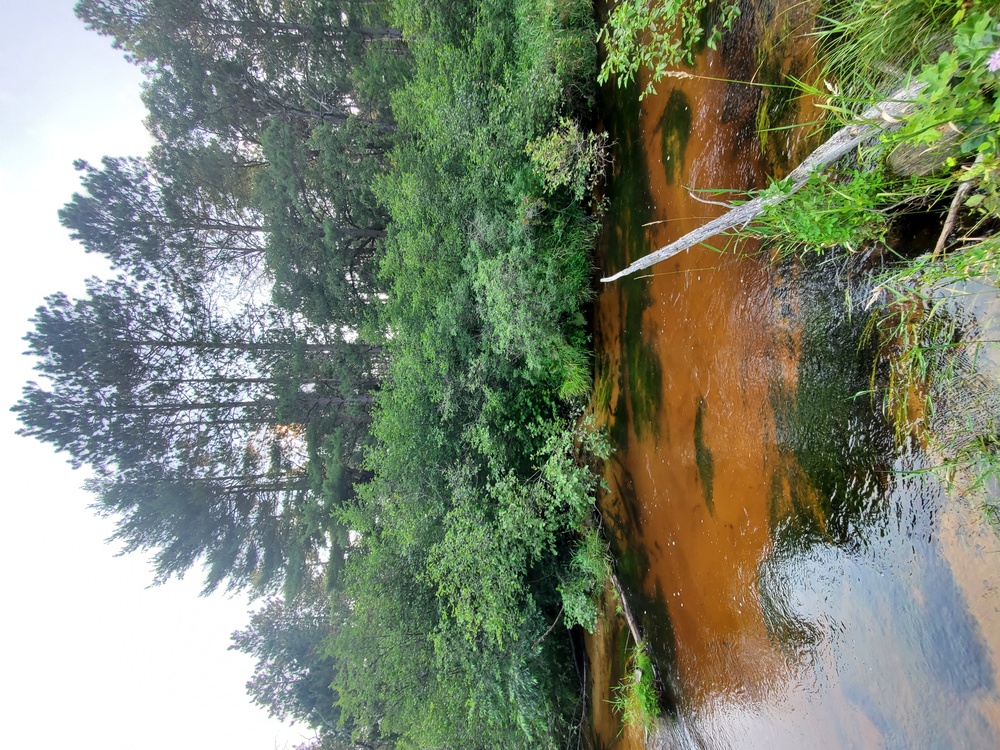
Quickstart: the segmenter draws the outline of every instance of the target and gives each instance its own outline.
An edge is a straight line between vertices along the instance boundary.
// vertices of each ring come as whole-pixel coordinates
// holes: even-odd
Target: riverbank
[[[801,193],[764,215],[752,233],[771,239],[778,253],[873,256],[879,268],[868,298],[847,301],[853,314],[870,315],[870,338],[880,346],[881,357],[872,374],[870,392],[895,425],[898,440],[917,439],[938,458],[934,470],[960,493],[975,492],[996,479],[997,395],[989,381],[996,338],[983,334],[998,281],[998,149],[1000,41],[995,3],[975,3],[957,8],[941,3],[922,5],[895,0],[877,3],[840,1],[831,8],[832,23],[821,34],[821,73],[827,92],[824,103],[835,116],[848,120],[890,87],[905,85],[916,94],[902,118],[883,117],[883,133],[840,164],[813,177]],[[987,512],[995,517],[995,507],[987,500]]]
[[[811,251],[749,257],[751,248],[721,255],[702,247],[603,289],[597,304],[594,412],[602,416],[618,449],[608,468],[609,493],[600,501],[607,533],[660,672],[664,735],[676,743],[778,740],[778,747],[824,736],[830,745],[915,740],[914,727],[947,746],[982,746],[996,726],[995,652],[997,622],[983,601],[995,602],[988,555],[997,545],[966,497],[948,499],[936,477],[914,478],[953,458],[934,448],[927,426],[958,398],[925,387],[936,363],[948,377],[972,361],[980,384],[986,352],[971,353],[957,333],[992,340],[992,282],[968,278],[992,269],[983,254],[972,268],[951,246],[932,263],[949,272],[935,276],[915,248],[902,253],[888,241],[924,244],[929,256],[948,214],[950,192],[969,175],[974,153],[945,177],[934,176],[937,198],[909,201],[938,222],[934,232],[887,191],[867,189],[883,204],[863,205],[846,188],[861,170],[839,170],[816,183],[847,206],[816,211],[814,186],[787,206],[800,217],[826,219],[833,229],[887,225],[878,247],[850,240]],[[811,146],[766,117],[794,112],[810,123],[807,107],[830,104],[832,89],[856,111],[866,105],[847,85],[778,53],[775,83],[799,86],[812,70],[811,101],[775,87],[740,97],[736,82],[665,78],[655,96],[637,104],[637,89],[618,97],[608,129],[618,149],[602,271],[614,271],[724,210],[697,202],[686,190],[764,188],[763,174],[779,178],[823,137],[814,126]],[[733,45],[754,19],[771,18],[789,39],[790,12],[758,7],[742,16],[718,52],[702,53],[690,74],[746,82],[764,70],[760,48]],[[625,655],[621,629],[588,649],[621,665]],[[907,407],[924,404],[922,435],[912,441],[912,421],[890,408],[903,393]],[[934,636],[943,626],[951,634],[952,674],[940,671]],[[743,179],[713,173],[739,150]],[[614,722],[597,729],[597,747],[616,741]],[[926,684],[968,698],[961,710]],[[899,368],[905,353],[927,364],[922,372]],[[977,316],[958,316],[956,291]],[[928,357],[945,343],[961,357]],[[984,197],[961,209],[968,217],[988,200]],[[937,423],[965,429],[971,423],[953,418]],[[884,689],[886,679],[900,683],[900,697]],[[885,675],[864,677],[864,670],[877,664]],[[870,219],[846,221],[846,208]],[[951,377],[958,384],[968,392],[970,377]],[[735,249],[731,239],[719,238],[717,248]],[[939,611],[950,611],[945,625],[934,621]],[[980,472],[962,487],[984,483]],[[921,182],[899,179],[917,193]],[[898,624],[879,623],[888,611]]]

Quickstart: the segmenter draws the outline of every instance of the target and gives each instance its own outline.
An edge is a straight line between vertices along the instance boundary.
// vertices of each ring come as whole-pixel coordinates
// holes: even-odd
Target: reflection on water
[[[970,502],[945,497],[933,480],[915,475],[924,460],[917,451],[895,452],[890,428],[867,395],[874,353],[864,340],[864,313],[844,302],[867,297],[864,273],[843,263],[787,263],[775,269],[753,256],[754,247],[729,245],[726,255],[701,247],[603,289],[595,306],[597,361],[594,411],[607,425],[619,450],[608,466],[602,511],[620,575],[658,665],[666,718],[648,744],[655,747],[760,748],[986,748],[1000,746],[1000,697],[996,682],[996,648],[1000,643],[1000,590],[994,583],[1000,543]],[[695,72],[707,78],[672,82],[640,107],[628,93],[610,109],[606,125],[617,145],[616,172],[608,187],[609,213],[602,272],[609,273],[694,228],[723,209],[697,200],[691,191],[723,187],[742,191],[793,165],[807,146],[786,137],[761,141],[757,128],[809,121],[816,111],[782,89],[765,90],[716,79],[793,76],[808,68],[809,45],[787,31],[805,18],[801,3],[786,13],[762,4],[745,16],[721,53],[701,56]],[[587,642],[595,666],[594,721],[597,746],[642,747],[642,737],[617,733],[608,706],[597,703],[620,673],[626,642],[609,601],[601,636]]]
[[[775,649],[784,656],[785,666],[771,675],[765,693],[749,700],[740,695],[714,695],[699,704],[685,705],[680,718],[689,737],[697,738],[696,747],[802,747],[808,737],[808,747],[984,748],[997,747],[995,670],[991,649],[956,577],[969,571],[954,568],[935,533],[934,510],[944,499],[915,482],[905,482],[884,499],[894,506],[882,525],[857,525],[862,544],[842,545],[827,541],[801,545],[790,537],[777,544],[760,562],[756,586]]]

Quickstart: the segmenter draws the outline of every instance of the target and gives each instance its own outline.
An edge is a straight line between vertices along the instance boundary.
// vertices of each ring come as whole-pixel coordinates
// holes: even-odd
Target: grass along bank
[[[871,379],[871,396],[880,399],[902,442],[914,436],[928,448],[939,474],[962,491],[976,488],[997,477],[996,439],[998,406],[995,368],[990,375],[996,342],[983,332],[997,295],[998,212],[1000,208],[998,152],[1000,36],[996,3],[961,4],[902,0],[851,0],[830,5],[822,33],[819,75],[832,119],[847,122],[900,85],[920,86],[909,112],[874,142],[866,144],[835,168],[814,176],[802,191],[762,216],[754,229],[782,252],[834,254],[878,258],[878,268],[867,299],[855,300],[853,313],[870,315],[868,331],[880,343],[882,358]],[[921,221],[930,228],[923,243],[908,229]]]

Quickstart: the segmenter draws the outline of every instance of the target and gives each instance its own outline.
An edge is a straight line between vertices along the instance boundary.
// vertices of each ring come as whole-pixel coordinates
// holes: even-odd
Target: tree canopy
[[[246,589],[263,598],[247,629],[234,634],[234,646],[258,660],[249,695],[272,713],[308,723],[324,748],[555,747],[579,730],[570,629],[551,630],[554,622],[592,627],[598,576],[583,558],[603,559],[590,511],[597,480],[587,461],[604,443],[576,423],[590,385],[584,305],[589,297],[595,220],[586,201],[596,157],[552,174],[559,153],[599,148],[573,124],[586,116],[596,56],[590,7],[572,0],[551,3],[417,0],[81,0],[76,14],[142,68],[154,147],[148,155],[76,163],[82,183],[59,217],[85,250],[107,256],[118,275],[88,282],[84,296],[50,295],[37,310],[26,338],[38,375],[14,407],[25,433],[51,444],[75,465],[91,468],[95,511],[114,519],[119,547],[151,555],[157,582],[201,566],[207,588]]]

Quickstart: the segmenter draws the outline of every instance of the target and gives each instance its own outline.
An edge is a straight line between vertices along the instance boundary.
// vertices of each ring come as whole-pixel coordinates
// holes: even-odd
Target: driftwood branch
[[[947,243],[947,239],[955,225],[959,209],[964,202],[972,187],[972,182],[965,181],[960,183],[951,202],[947,216],[940,234],[932,254],[932,259],[936,259],[942,252]]]
[[[896,128],[901,124],[901,118],[912,109],[914,100],[925,84],[915,83],[896,91],[886,100],[864,111],[859,122],[844,127],[814,151],[786,178],[789,188],[785,191],[763,197],[758,197],[738,206],[677,240],[639,259],[614,275],[602,278],[602,282],[610,282],[665,260],[736,226],[745,226],[767,208],[779,204],[806,184],[810,176],[854,150],[860,144],[873,137]]]
[[[963,180],[959,185],[951,203],[941,232],[932,254],[932,259],[936,259],[940,255],[947,243],[947,239],[955,225],[957,218],[958,212],[972,188],[972,182],[968,180]],[[975,163],[977,165],[981,163],[983,159],[983,153],[978,153]]]
[[[538,646],[552,631],[555,627],[563,612],[564,607],[560,607],[560,609],[552,623],[542,636],[539,637],[532,645],[531,650]]]
[[[618,597],[621,607],[635,643],[638,644],[642,642],[642,637],[636,620],[629,606],[620,582],[616,574],[612,572],[610,577]]]

